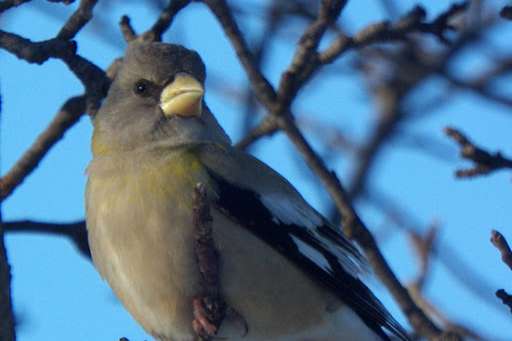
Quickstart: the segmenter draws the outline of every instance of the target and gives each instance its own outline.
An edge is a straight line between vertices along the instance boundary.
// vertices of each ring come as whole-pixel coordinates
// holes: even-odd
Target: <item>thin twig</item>
[[[3,12],[15,7],[19,6],[27,2],[32,1],[30,0],[3,0],[5,1],[0,1],[0,14]]]
[[[319,61],[324,64],[332,62],[342,54],[351,49],[363,47],[373,43],[380,43],[388,41],[405,40],[409,34],[417,32],[430,33],[434,35],[444,42],[448,43],[445,32],[453,29],[449,24],[449,20],[463,12],[467,9],[468,1],[462,3],[453,5],[431,22],[425,22],[426,12],[423,7],[419,6],[415,7],[395,23],[390,23],[387,21],[379,22],[368,26],[360,31],[352,37],[341,34],[338,37],[324,52],[319,55]]]
[[[103,70],[90,61],[76,54],[77,44],[72,40],[76,35],[92,18],[92,11],[98,0],[81,0],[80,4],[77,9],[70,17],[62,27],[56,37],[45,41],[37,42],[33,42],[18,35],[0,30],[0,47],[6,50],[20,58],[32,63],[42,64],[51,58],[58,58],[65,62],[70,69],[80,80],[83,84],[86,90],[88,110],[92,112],[96,111],[102,98],[106,95],[110,83],[108,78]]]
[[[54,144],[60,140],[68,129],[76,123],[85,111],[85,105],[86,101],[84,96],[79,96],[68,99],[45,130],[39,135],[31,146],[6,174],[0,180],[0,202],[9,196],[37,166]]]
[[[253,49],[254,51],[253,60],[256,68],[261,69],[264,64],[266,59],[270,52],[270,48],[274,46],[273,41],[277,36],[276,32],[285,24],[285,12],[286,2],[277,1],[268,6],[268,9],[265,11],[267,18],[265,27]],[[242,94],[244,108],[241,127],[241,133],[246,136],[239,142],[238,146],[242,149],[247,150],[253,142],[259,139],[263,135],[258,135],[261,131],[261,129],[251,127],[255,121],[259,106],[259,104],[256,98],[253,90],[251,84],[248,83]],[[273,133],[268,132],[269,135]],[[261,127],[264,122],[262,122]]]
[[[498,231],[496,230],[492,230],[491,233],[491,238],[490,240],[493,245],[497,248],[500,253],[502,261],[512,270],[512,251],[507,241],[503,235]]]
[[[495,292],[496,297],[497,297],[501,299],[502,303],[508,307],[509,307],[511,314],[512,312],[512,295],[508,294],[504,289],[500,289]]]
[[[350,200],[336,175],[328,170],[322,160],[313,150],[295,124],[288,107],[282,105],[275,96],[275,91],[258,69],[254,66],[251,54],[244,39],[235,22],[228,7],[224,0],[204,0],[217,17],[235,50],[250,79],[258,99],[276,119],[279,127],[283,129],[298,150],[302,154],[310,168],[317,174],[324,184],[344,218],[345,227],[355,239],[363,249],[370,263],[381,280],[391,292],[405,313],[412,325],[420,334],[433,339],[443,334],[426,315],[417,307],[407,291],[398,280],[383,257],[373,237],[359,217],[352,206]],[[300,84],[305,84],[301,79]],[[309,70],[308,75],[313,74]]]
[[[461,257],[457,251],[448,243],[439,244],[439,242],[434,245],[433,253],[459,283],[477,297],[485,304],[501,313],[501,305],[489,299],[488,293],[493,290],[493,286],[488,282],[486,276],[477,272],[468,261]],[[398,227],[402,232],[409,233],[417,233],[423,230],[423,227],[403,205],[389,196],[374,188],[364,193],[364,198],[372,205],[383,212],[392,223],[387,226]]]
[[[12,302],[11,287],[11,273],[4,242],[4,236],[2,223],[0,219],[0,303],[0,339],[4,341],[15,341],[16,337],[15,328],[15,319]]]
[[[317,66],[317,49],[321,39],[330,25],[336,21],[347,2],[342,0],[325,0],[321,2],[318,17],[309,26],[304,32],[300,39],[292,61],[289,67],[282,75],[278,89],[278,95],[280,99],[280,105],[285,108],[288,108],[295,97],[298,91],[309,76]]]
[[[80,254],[91,261],[91,255],[88,241],[85,221],[83,220],[67,223],[46,222],[42,222],[30,220],[16,220],[3,223],[4,231],[8,233],[35,233],[58,236],[70,239],[70,240],[80,253]]]
[[[507,107],[508,108],[512,108],[512,98],[508,96],[495,91],[495,87],[489,86],[494,79],[490,78],[484,83],[482,79],[470,80],[464,80],[457,76],[450,74],[445,71],[441,73],[444,79],[449,82],[449,84],[457,88],[464,90],[468,90],[480,96],[484,99],[494,102]]]
[[[33,42],[18,35],[0,30],[0,47],[17,56],[18,58],[23,59],[30,63],[42,64],[51,58],[57,58],[63,60],[70,69],[80,80],[85,87],[88,101],[87,108],[89,112],[95,112],[99,106],[101,99],[106,95],[110,81],[103,70],[90,61],[76,54],[76,42],[55,38],[40,42]]]
[[[162,41],[162,36],[165,32],[171,25],[174,19],[178,12],[189,4],[192,0],[169,0],[169,4],[163,9],[159,16],[157,20],[150,29],[141,35],[141,40],[152,41]]]
[[[120,23],[119,23],[122,34],[126,42],[130,42],[136,39],[137,35],[133,27],[132,27],[130,19],[127,15],[123,15],[121,18]]]
[[[246,149],[255,142],[264,136],[269,136],[280,130],[276,122],[272,116],[266,116],[259,125],[248,132],[235,146],[242,150]]]
[[[444,329],[451,332],[456,336],[469,337],[475,340],[486,340],[480,334],[468,327],[452,321],[439,309],[426,298],[423,292],[426,282],[429,277],[432,261],[436,251],[435,245],[438,231],[438,225],[434,223],[427,229],[426,233],[422,234],[409,230],[409,235],[413,248],[416,252],[419,265],[419,270],[417,275],[407,286],[409,292],[419,306],[432,317],[442,322]]]
[[[460,178],[467,178],[489,174],[497,170],[504,169],[512,169],[512,160],[505,157],[499,152],[491,153],[474,144],[460,131],[454,128],[446,127],[445,132],[448,136],[458,143],[461,149],[460,152],[461,157],[473,162],[473,167],[465,169],[460,169],[455,172],[456,176]]]
[[[260,102],[265,104],[267,107],[273,105],[274,102],[277,96],[274,89],[266,77],[264,77],[260,70],[255,64],[253,55],[241,33],[225,0],[203,0],[203,1],[215,15],[220,23],[224,32],[229,39],[237,55],[245,70],[254,89],[256,96]]]
[[[409,294],[393,272],[381,252],[373,236],[354,209],[348,196],[336,174],[328,170],[322,160],[313,150],[293,122],[289,120],[285,121],[282,127],[290,139],[305,159],[310,168],[316,173],[333,199],[343,218],[343,222],[344,230],[348,236],[356,240],[363,250],[375,273],[393,296],[399,305],[411,324],[418,333],[431,339],[438,337],[442,334],[439,329],[414,302]]]
[[[0,212],[0,340],[11,341],[15,341],[16,335],[15,324],[16,324],[12,302],[11,285],[11,271],[7,256],[5,245],[5,226],[3,223],[1,209]],[[0,94],[0,115],[2,110],[2,99]]]

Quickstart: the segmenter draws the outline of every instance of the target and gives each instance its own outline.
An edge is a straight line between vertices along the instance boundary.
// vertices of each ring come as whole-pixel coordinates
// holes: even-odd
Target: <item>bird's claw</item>
[[[205,305],[202,297],[198,297],[193,299],[193,313],[194,319],[192,323],[193,328],[196,334],[206,339],[213,337],[218,332],[218,327],[213,323],[212,323],[208,317],[208,313],[205,308]]]

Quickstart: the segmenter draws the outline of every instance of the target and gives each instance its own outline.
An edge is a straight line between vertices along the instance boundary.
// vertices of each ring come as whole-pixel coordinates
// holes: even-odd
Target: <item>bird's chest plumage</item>
[[[146,330],[161,340],[190,341],[194,339],[192,328],[192,298],[200,292],[197,266],[193,249],[192,197],[195,185],[199,182],[205,183],[210,189],[216,189],[202,163],[191,154],[184,152],[177,152],[158,158],[136,155],[130,158],[94,160],[90,166],[87,193],[87,224],[92,255],[97,268],[129,311]],[[236,224],[212,205],[214,239],[221,258],[221,276],[222,290],[227,303],[244,317],[249,326],[249,333],[246,337],[236,322],[228,340],[259,341],[263,340],[296,341],[351,339],[348,328],[338,328],[346,313],[332,295],[308,278],[297,268],[245,228]],[[344,339],[335,333],[343,330]],[[231,325],[225,320],[222,327]]]
[[[101,274],[109,283],[117,295],[132,314],[149,330],[169,330],[169,322],[184,326],[190,323],[178,320],[189,318],[190,302],[191,297],[198,292],[197,283],[197,274],[191,242],[192,196],[195,183],[208,181],[199,162],[187,152],[171,152],[166,156],[138,155],[116,159],[99,158],[91,163],[87,191],[87,224],[91,249],[94,261]]]

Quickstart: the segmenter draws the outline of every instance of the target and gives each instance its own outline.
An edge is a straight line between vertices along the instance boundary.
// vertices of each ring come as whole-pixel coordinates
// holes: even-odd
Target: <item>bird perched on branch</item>
[[[86,199],[87,225],[92,255],[97,268],[127,309],[146,331],[161,341],[187,341],[196,339],[196,333],[215,334],[228,340],[274,341],[388,340],[392,337],[407,340],[407,334],[359,278],[366,266],[364,258],[344,236],[306,202],[290,183],[264,163],[232,146],[230,140],[204,102],[205,67],[198,54],[181,46],[161,43],[133,42],[128,48],[121,67],[100,110],[94,118],[93,159],[89,167]],[[218,329],[192,304],[200,291],[200,278],[194,253],[193,194],[197,182],[204,185],[211,208],[213,237],[221,262],[219,270],[220,288],[224,301],[247,323],[248,331],[241,327],[236,318],[226,317]]]

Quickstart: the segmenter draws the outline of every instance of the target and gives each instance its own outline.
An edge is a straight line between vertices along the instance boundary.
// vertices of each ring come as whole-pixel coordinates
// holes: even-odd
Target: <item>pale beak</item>
[[[160,96],[160,107],[166,117],[171,117],[174,115],[183,117],[200,116],[202,111],[202,101],[204,90],[201,83],[191,76],[185,73],[178,73],[175,77],[174,81],[166,86],[163,90]]]

